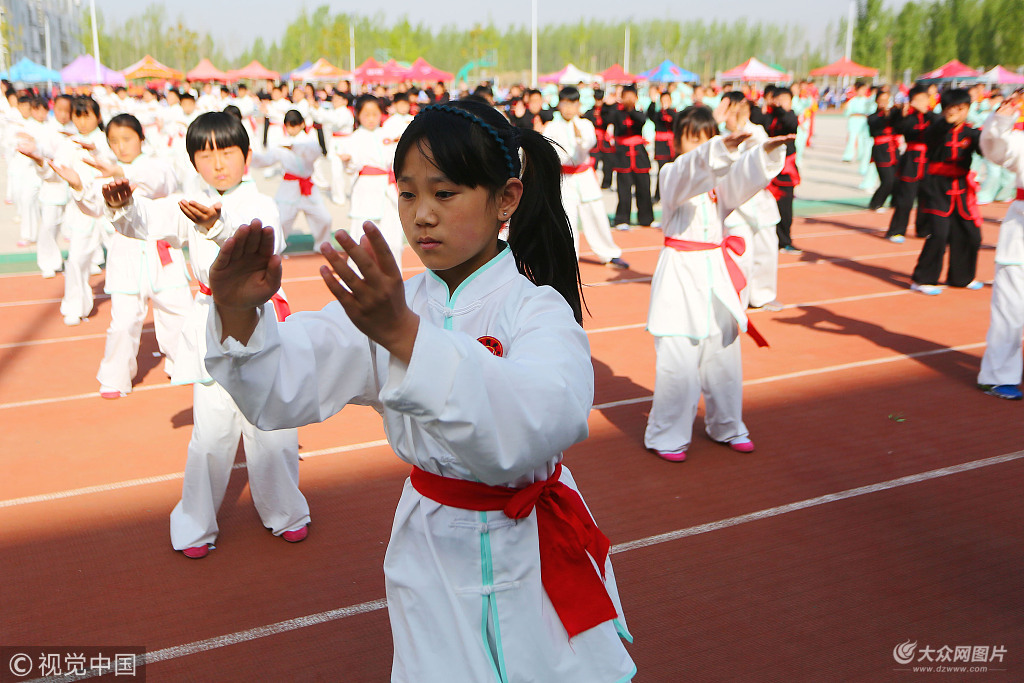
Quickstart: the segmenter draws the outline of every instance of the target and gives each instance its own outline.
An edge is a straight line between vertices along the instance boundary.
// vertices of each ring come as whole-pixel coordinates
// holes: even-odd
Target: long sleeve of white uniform
[[[730,152],[720,137],[717,136],[693,150],[676,158],[673,162],[662,167],[659,173],[659,179],[663,211],[679,208],[690,199],[714,189],[720,178],[726,174],[733,163],[740,155],[736,152]]]
[[[409,366],[391,358],[387,382],[379,395],[385,406],[409,416],[459,460],[480,481],[493,485],[508,483],[546,464],[551,458],[588,436],[587,418],[593,401],[593,370],[587,338],[561,298],[556,298],[548,295],[532,296],[524,301],[517,317],[523,321],[519,333],[510,343],[507,357],[495,357],[474,337],[421,322]]]
[[[980,138],[980,145],[983,156],[994,163],[1016,172],[1024,158],[1024,135],[1014,135],[1014,117],[1000,115],[994,111],[984,124]]]
[[[762,144],[741,154],[738,160],[729,168],[727,173],[715,187],[719,209],[723,217],[742,205],[767,186],[769,182],[783,170],[785,162],[785,145],[778,146],[771,152],[767,152]]]
[[[178,204],[181,194],[153,200],[138,196],[133,196],[129,203],[117,209],[106,208],[106,216],[111,222],[116,231],[129,238],[147,240],[166,240],[173,248],[183,248],[189,240],[189,233],[193,223],[182,212]],[[221,245],[231,235],[225,229],[223,216],[205,233],[205,237]]]
[[[246,418],[260,429],[269,430],[296,427],[323,421],[338,412],[348,403],[370,405],[380,409],[374,372],[373,343],[353,325],[338,302],[332,302],[319,311],[297,312],[280,324],[276,320],[273,306],[269,303],[262,309],[259,321],[246,346],[231,337],[221,344],[222,328],[216,305],[212,305],[208,322],[206,367],[211,376],[229,392]]]

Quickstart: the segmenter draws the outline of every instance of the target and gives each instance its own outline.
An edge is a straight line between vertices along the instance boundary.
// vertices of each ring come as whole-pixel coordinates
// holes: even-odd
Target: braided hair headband
[[[516,164],[513,160],[513,153],[497,129],[478,116],[465,109],[446,104],[437,104],[428,106],[422,109],[421,113],[436,111],[444,112],[460,116],[480,126],[489,136],[495,140],[502,150],[506,161],[509,178],[517,178]],[[518,137],[513,130],[512,144],[518,147]],[[514,151],[517,162],[518,160],[518,150]]]

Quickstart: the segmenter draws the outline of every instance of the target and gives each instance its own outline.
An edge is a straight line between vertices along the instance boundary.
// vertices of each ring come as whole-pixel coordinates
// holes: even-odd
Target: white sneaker
[[[973,290],[979,290],[984,287],[984,283],[980,281],[974,280],[966,285],[964,289]]]
[[[53,279],[56,275],[56,271],[50,270],[42,270],[42,279]]]
[[[95,264],[94,264],[90,266],[90,275],[97,275],[102,273],[103,272],[100,266]]]
[[[894,235],[890,237],[889,236],[888,240],[893,243],[900,244],[905,243],[905,236],[901,235]]]
[[[615,229],[621,231],[626,231],[630,230],[630,225],[626,223],[620,223],[615,226]]]
[[[658,228],[660,229],[662,225],[660,221],[656,221],[652,222],[650,227],[654,228]]]
[[[923,294],[931,296],[937,295],[942,293],[942,287],[937,285],[932,285],[912,283],[910,289]]]
[[[77,316],[64,316],[63,321],[66,326],[78,326],[81,322],[81,318]]]

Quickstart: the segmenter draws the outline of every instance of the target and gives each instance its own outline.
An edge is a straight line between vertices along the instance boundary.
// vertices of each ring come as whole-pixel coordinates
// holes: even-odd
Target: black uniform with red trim
[[[639,225],[651,225],[654,217],[652,199],[650,189],[650,171],[652,166],[641,132],[646,120],[646,114],[636,109],[627,110],[620,105],[614,111],[610,120],[613,126],[616,149],[615,156],[618,201],[615,218],[617,224],[629,224],[632,206],[632,186],[636,188],[637,219]]]
[[[607,117],[613,106],[599,101],[593,108],[584,114],[584,118],[588,119],[594,126],[597,139],[597,143],[590,153],[594,163],[595,173],[599,163],[602,168],[602,189],[610,188],[614,169],[614,158],[615,148],[613,139],[607,132],[609,121]]]
[[[938,117],[924,131],[927,164],[920,195],[920,208],[928,217],[930,234],[925,242],[913,274],[913,281],[918,284],[936,285],[940,277],[947,243],[949,247],[949,264],[946,281],[950,286],[963,287],[972,282],[976,271],[977,254],[981,244],[980,217],[976,201],[977,182],[970,170],[974,155],[980,153],[980,131],[965,123],[954,126]]]
[[[910,216],[915,200],[918,200],[919,209],[915,223],[915,234],[919,237],[927,237],[927,217],[920,209],[920,183],[926,175],[926,161],[927,146],[924,139],[925,132],[933,122],[940,119],[940,115],[933,112],[919,112],[915,110],[910,114],[902,117],[895,127],[895,131],[902,135],[907,145],[897,164],[892,203],[894,211],[886,237],[901,236],[906,234]]]
[[[768,189],[776,199],[780,215],[780,222],[776,225],[780,248],[792,247],[791,230],[793,215],[794,188],[800,183],[800,175],[796,163],[796,148],[794,139],[786,142],[786,156],[784,170],[770,182]],[[786,135],[795,135],[799,129],[799,118],[792,110],[786,110],[781,107],[767,107],[764,113],[763,124],[770,138]]]
[[[868,116],[867,121],[869,133],[873,139],[871,157],[879,176],[880,184],[869,203],[869,208],[873,210],[881,208],[892,193],[895,185],[895,173],[899,158],[900,135],[896,128],[903,114],[899,108],[894,107],[887,110],[877,110]]]
[[[647,116],[653,123],[655,131],[654,156],[654,161],[669,162],[674,158],[673,127],[677,111],[673,108],[663,109],[659,111],[653,102],[648,106]]]

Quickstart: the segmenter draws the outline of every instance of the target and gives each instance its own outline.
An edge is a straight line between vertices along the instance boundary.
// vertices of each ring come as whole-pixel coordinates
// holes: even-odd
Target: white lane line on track
[[[816,507],[950,476],[987,467],[1003,464],[1024,458],[1024,450],[923,472],[820,496],[724,519],[651,536],[612,546],[610,553],[617,554],[658,545]],[[146,654],[140,663],[150,664],[188,656],[303,628],[387,609],[386,599],[377,599],[353,605],[330,610],[216,637],[161,649]],[[47,681],[74,681],[94,677],[96,673],[58,678],[36,679],[32,683]]]

